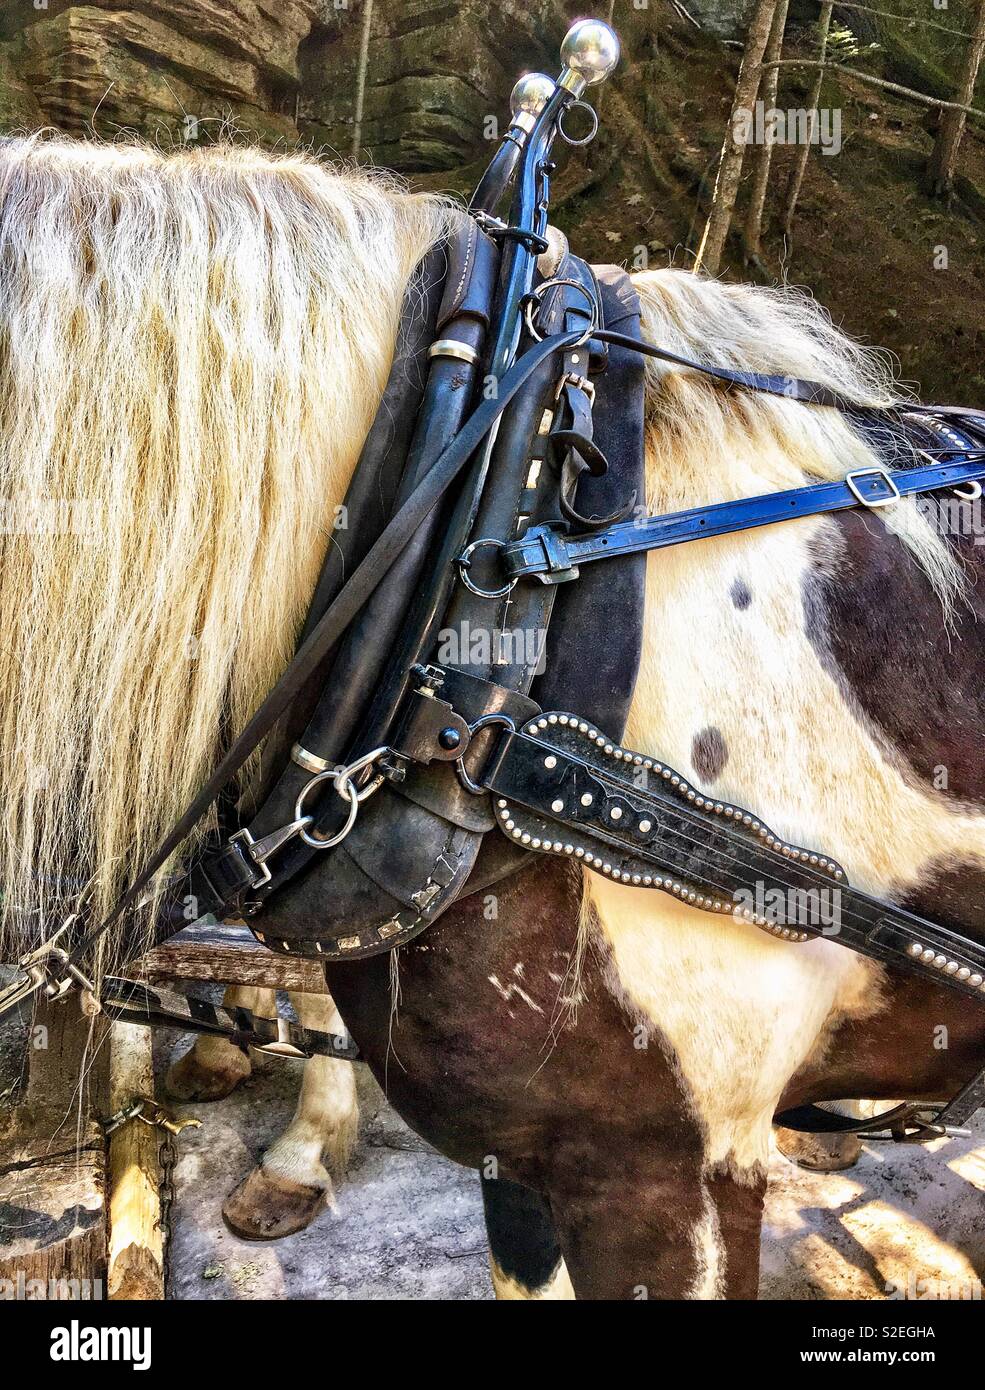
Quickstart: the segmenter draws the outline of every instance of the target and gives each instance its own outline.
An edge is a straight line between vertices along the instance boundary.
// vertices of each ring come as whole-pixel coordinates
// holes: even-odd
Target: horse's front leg
[[[184,1102],[212,1102],[226,1097],[251,1073],[252,1063],[247,1052],[224,1037],[202,1034],[197,1037],[192,1048],[170,1067],[165,1082],[166,1090],[171,1097]],[[246,1008],[258,1017],[273,1019],[277,1015],[276,992],[272,989],[248,986],[228,986],[223,994],[223,1004],[227,1009]]]
[[[261,1162],[223,1203],[223,1215],[234,1232],[250,1239],[273,1240],[305,1228],[332,1198],[332,1179],[323,1159],[327,1156],[337,1178],[344,1172],[357,1133],[358,1107],[353,1063],[324,1056],[314,1056],[304,1063],[298,1106],[290,1125],[265,1152]],[[329,995],[291,994],[291,1000],[302,1026],[318,1031],[344,1033],[342,1019]]]
[[[568,1153],[549,1175],[550,1203],[576,1298],[608,1300],[683,1299],[755,1299],[758,1288],[761,1228],[766,1179],[764,1167],[742,1172],[705,1173],[699,1155],[681,1153],[671,1136],[655,1143],[644,1132],[604,1137]]]

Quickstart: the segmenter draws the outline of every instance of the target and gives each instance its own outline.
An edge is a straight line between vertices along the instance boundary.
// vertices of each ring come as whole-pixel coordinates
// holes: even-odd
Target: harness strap
[[[109,977],[104,981],[100,1001],[103,1013],[114,1020],[146,1027],[170,1027],[186,1032],[222,1037],[244,1050],[248,1047],[274,1055],[307,1059],[316,1055],[351,1061],[360,1059],[359,1049],[347,1036],[303,1027],[282,1017],[271,1019],[256,1015],[245,1007],[227,1008],[196,995],[186,995],[119,977]]]
[[[99,925],[76,936],[67,950],[67,964],[77,967],[94,943],[137,903],[155,875],[180,846],[253,753],[366,602],[427,516],[451,486],[508,404],[543,362],[580,340],[580,330],[554,335],[530,348],[500,379],[496,395],[479,405],[418,486],[392,518],[355,571],[346,582],[283,673],[191,804],[155,849],[130,886]],[[44,985],[17,980],[8,989],[0,991],[0,1015],[22,1004]]]
[[[857,1120],[828,1111],[816,1105],[809,1104],[778,1113],[774,1118],[774,1122],[794,1131],[812,1133],[853,1133],[876,1138],[886,1137],[901,1142],[921,1142],[935,1137],[950,1136],[967,1136],[970,1132],[966,1127],[970,1119],[985,1106],[985,1068],[982,1068],[946,1105],[906,1102],[867,1120]]]
[[[813,485],[619,523],[583,536],[568,537],[557,526],[543,525],[532,527],[519,539],[505,545],[501,562],[510,580],[535,576],[545,583],[560,583],[577,578],[579,565],[607,558],[656,550],[697,539],[761,527],[783,521],[859,507],[880,508],[908,496],[942,490],[985,479],[985,451],[975,451],[959,459],[909,469],[889,470],[879,467],[856,470],[841,481]]]
[[[702,795],[670,766],[618,746],[576,714],[544,713],[502,736],[480,780],[492,794],[501,832],[530,850],[569,856],[617,882],[665,891],[688,905],[747,921],[792,944],[825,936],[875,961],[900,967],[985,1003],[985,945],[852,887],[841,865],[824,854],[784,841],[751,811]],[[946,1105],[908,1102],[861,1122],[808,1105],[778,1114],[775,1122],[807,1132],[868,1134],[908,1143],[967,1132],[964,1125],[985,1103],[985,1068]]]
[[[737,385],[761,393],[775,395],[808,404],[831,407],[846,412],[859,411],[859,404],[833,389],[815,381],[777,374],[760,373],[712,366],[682,356],[655,344],[629,337],[610,330],[601,330],[593,336],[602,341],[630,349],[652,358],[669,362],[698,372],[728,385]]]
[[[945,1105],[914,1102],[903,1102],[880,1114],[861,1120],[831,1112],[817,1105],[809,1104],[778,1113],[774,1116],[774,1123],[796,1132],[820,1134],[854,1134],[872,1139],[914,1143],[925,1142],[936,1137],[968,1136],[971,1132],[950,1113],[958,1098],[953,1101]],[[969,1118],[983,1101],[979,1101],[965,1117]]]
[[[820,851],[786,842],[751,811],[703,795],[671,767],[616,745],[576,714],[545,713],[502,735],[481,776],[481,785],[492,794],[498,825],[506,836],[529,849],[572,857],[616,882],[661,890],[706,911],[748,921],[791,943],[826,937],[881,963],[901,967],[985,1004],[985,945],[851,886],[842,865]]]

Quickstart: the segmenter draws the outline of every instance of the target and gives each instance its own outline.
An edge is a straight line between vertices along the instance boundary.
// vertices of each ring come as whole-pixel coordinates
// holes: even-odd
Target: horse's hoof
[[[814,1134],[798,1132],[778,1126],[775,1131],[777,1147],[783,1155],[798,1166],[810,1171],[823,1172],[835,1172],[850,1168],[858,1161],[862,1147],[860,1138],[854,1134]]]
[[[222,1209],[225,1222],[236,1235],[249,1240],[275,1240],[305,1229],[326,1206],[327,1189],[294,1182],[267,1171],[259,1165],[227,1198]]]
[[[169,1068],[165,1082],[166,1091],[174,1099],[186,1102],[206,1102],[219,1100],[229,1095],[251,1072],[250,1060],[240,1049],[230,1046],[220,1059],[211,1059],[206,1064],[196,1056],[198,1048],[194,1048]]]

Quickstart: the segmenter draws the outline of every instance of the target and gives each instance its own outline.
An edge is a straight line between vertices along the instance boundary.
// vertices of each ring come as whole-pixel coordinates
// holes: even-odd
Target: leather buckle
[[[901,499],[901,494],[894,480],[883,467],[871,467],[854,470],[846,475],[844,480],[855,498],[862,505],[870,509],[875,509],[889,505]],[[865,478],[878,480],[886,486],[887,492],[876,497],[864,495],[858,480]]]

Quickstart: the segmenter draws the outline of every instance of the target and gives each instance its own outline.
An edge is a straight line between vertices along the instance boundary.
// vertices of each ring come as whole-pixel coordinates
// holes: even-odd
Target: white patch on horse
[[[515,995],[519,997],[530,1009],[542,1015],[544,1011],[519,984],[512,982],[504,986],[496,975],[489,975],[488,979],[506,1003],[510,1003]]]
[[[547,1283],[535,1289],[529,1289],[503,1271],[490,1254],[491,1277],[496,1298],[500,1301],[568,1301],[576,1298],[565,1263],[561,1261]]]
[[[290,1125],[264,1154],[262,1165],[265,1170],[291,1182],[323,1189],[330,1198],[332,1191],[331,1179],[323,1161],[327,1154],[336,1173],[343,1171],[354,1143],[358,1121],[355,1070],[351,1062],[317,1054],[305,1062],[298,1105]],[[345,1034],[345,1026],[333,1000],[327,995],[291,993],[291,1000],[302,1026],[318,1031]]]
[[[691,1232],[691,1243],[697,1267],[695,1276],[687,1292],[686,1298],[696,1300],[711,1300],[724,1298],[727,1255],[722,1245],[719,1221],[717,1211],[706,1189],[702,1186],[704,1210]]]
[[[955,856],[985,858],[985,820],[903,779],[859,720],[822,664],[803,627],[802,586],[831,535],[831,522],[805,518],[780,526],[656,552],[648,558],[643,657],[624,744],[666,761],[704,790],[691,765],[693,736],[709,726],[721,732],[729,753],[713,792],[755,812],[781,836],[837,858],[855,886],[881,896],[921,883],[933,862]],[[705,1167],[726,1166],[738,1177],[758,1171],[766,1161],[772,1115],[785,1085],[841,1018],[866,1016],[880,1009],[881,968],[829,939],[793,944],[776,941],[755,927],[684,906],[662,893],[627,887],[588,873],[585,880],[614,963],[613,989],[642,1017],[653,1022],[671,1047],[705,1135]],[[790,485],[791,453],[781,431],[743,443],[743,431],[721,426],[707,448],[673,472],[655,454],[649,459],[648,502],[654,510],[696,505]],[[757,599],[742,611],[727,599],[739,572]],[[664,321],[644,326],[648,336],[664,341]],[[688,294],[718,293],[718,289],[690,287]]]

